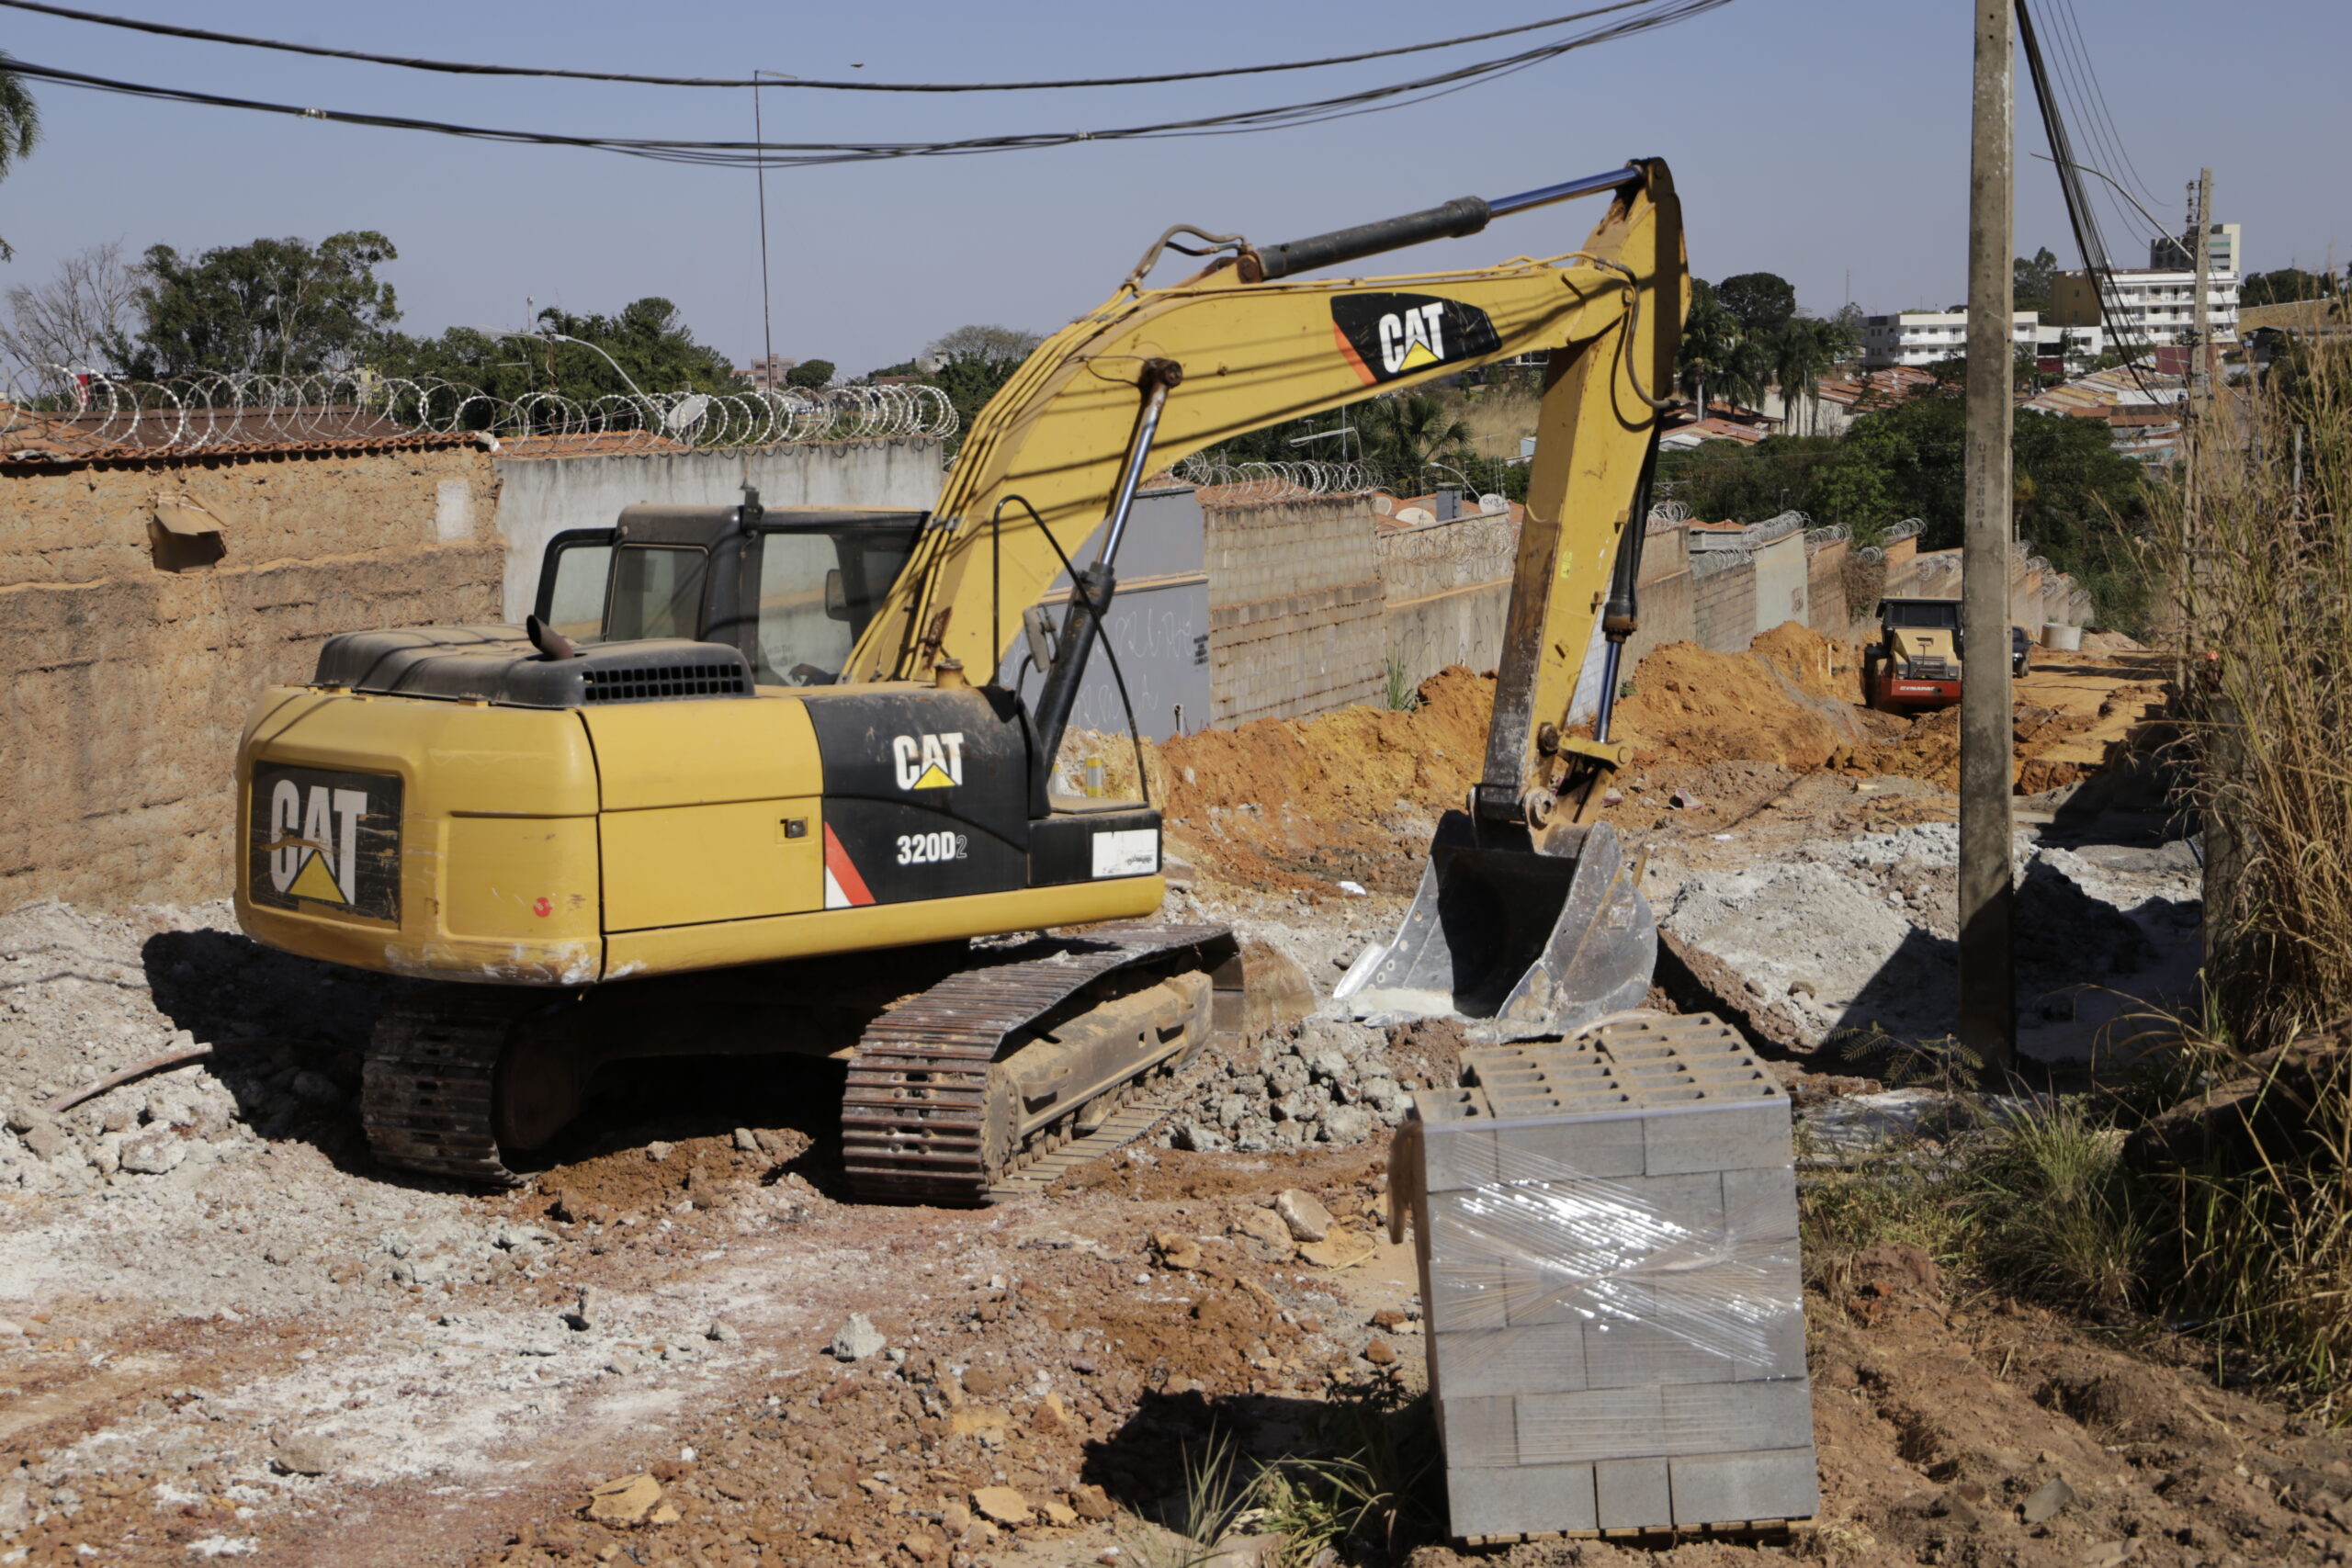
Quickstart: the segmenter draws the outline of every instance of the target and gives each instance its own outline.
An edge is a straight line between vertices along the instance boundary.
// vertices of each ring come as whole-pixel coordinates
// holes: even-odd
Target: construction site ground
[[[667,1062],[616,1072],[548,1167],[522,1190],[482,1196],[372,1166],[355,1116],[359,1043],[400,985],[273,955],[238,935],[226,905],[98,911],[38,903],[0,917],[0,1562],[379,1564],[1170,1562],[1186,1476],[1222,1434],[1257,1458],[1346,1451],[1369,1408],[1408,1403],[1424,1382],[1411,1251],[1384,1235],[1386,1138],[1416,1086],[1453,1081],[1462,1036],[1450,1023],[1374,1028],[1338,1016],[1327,998],[1342,969],[1399,919],[1435,817],[1476,774],[1489,683],[1451,671],[1411,714],[1364,709],[1187,737],[1148,755],[1178,873],[1170,917],[1229,920],[1303,1016],[1192,1072],[1156,1134],[1039,1194],[972,1213],[847,1202],[834,1127],[840,1068],[823,1063]],[[2352,1444],[2243,1388],[2217,1386],[2211,1348],[2140,1324],[2054,1313],[1947,1279],[1919,1252],[1885,1246],[1815,1263],[1807,1304],[1823,1512],[1782,1544],[1536,1542],[1473,1553],[1425,1534],[1348,1561],[1727,1563],[1770,1560],[2094,1566],[2343,1562],[2352,1532]],[[1889,919],[1928,993],[1949,930],[1956,733],[1948,715],[1905,720],[1855,708],[1854,649],[1785,626],[1740,657],[1670,646],[1644,661],[1619,718],[1637,754],[1604,811],[1641,844],[1669,944],[1657,1001],[1741,1018],[1813,1119],[1850,1128],[1881,1086],[1841,1041],[1928,1034],[1948,1000],[1820,1002]],[[2049,918],[2090,919],[2098,985],[2141,994],[2175,984],[2196,886],[2152,786],[2165,671],[2131,651],[2053,656],[2018,686],[2024,864],[2065,882]],[[212,1053],[51,1118],[42,1106],[135,1060],[209,1042]],[[1855,925],[1783,942],[1755,923],[1799,895]],[[2049,1022],[2057,1056],[2088,1026],[2080,1006]],[[1296,1189],[1329,1210],[1295,1226],[1274,1205]]]

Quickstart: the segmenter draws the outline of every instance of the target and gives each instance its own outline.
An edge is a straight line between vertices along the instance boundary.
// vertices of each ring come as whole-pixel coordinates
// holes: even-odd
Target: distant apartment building
[[[1921,367],[1965,355],[1967,313],[1957,311],[1908,311],[1864,317],[1862,350],[1864,368]],[[2042,321],[2039,312],[2022,310],[2012,315],[2012,342],[2017,347],[2028,349],[2038,357],[2052,357],[2078,364],[2104,352],[2104,334],[2095,321],[2087,326]]]
[[[796,359],[770,355],[754,360],[741,372],[756,389],[774,389],[784,388],[788,372],[800,363]]]
[[[2195,274],[2188,268],[2116,269],[2108,275],[2105,301],[2097,278],[2087,272],[2062,273],[2053,281],[2051,320],[2078,329],[2104,327],[2110,341],[2118,347],[2138,344],[2162,345],[2180,343],[2195,321]],[[2209,272],[2206,298],[2215,341],[2230,345],[2237,342],[2240,275],[2233,270]],[[2234,256],[2236,225],[2228,225],[2230,246]]]
[[[2208,231],[2209,265],[2211,274],[2240,274],[2241,225],[2235,224],[2212,224]],[[2150,243],[2150,268],[2164,271],[2193,271],[2193,236],[2184,235],[2178,238],[2161,237]]]

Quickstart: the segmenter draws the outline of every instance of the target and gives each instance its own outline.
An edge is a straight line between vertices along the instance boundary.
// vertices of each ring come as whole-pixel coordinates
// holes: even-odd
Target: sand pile
[[[1633,691],[1615,708],[1614,735],[1631,743],[1642,761],[1702,764],[1734,760],[1772,761],[1804,772],[1817,769],[1871,744],[1880,728],[1861,707],[1857,653],[1853,647],[1791,622],[1756,637],[1747,653],[1720,653],[1686,641],[1663,645],[1645,657],[1633,676]]]
[[[1435,814],[1458,806],[1481,769],[1493,679],[1456,667],[1434,676],[1420,687],[1421,705],[1409,712],[1359,706],[1299,720],[1258,719],[1229,730],[1204,730],[1148,750],[1156,798],[1175,835],[1213,848],[1211,857],[1227,878],[1329,886],[1340,878],[1391,891],[1409,891],[1419,875],[1420,854]]]

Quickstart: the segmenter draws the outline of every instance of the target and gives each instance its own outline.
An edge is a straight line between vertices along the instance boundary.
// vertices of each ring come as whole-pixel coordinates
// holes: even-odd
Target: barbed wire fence
[[[584,400],[540,390],[508,399],[435,377],[404,378],[338,373],[301,376],[227,373],[142,381],[114,377],[84,367],[45,363],[18,371],[0,389],[0,454],[28,449],[69,456],[108,450],[181,451],[273,446],[420,434],[486,434],[504,443],[594,444],[615,450],[737,448],[876,438],[953,436],[960,423],[947,397],[934,386],[912,385],[610,395]]]
[[[1231,463],[1198,455],[1180,460],[1170,470],[1177,479],[1212,494],[1203,498],[1214,504],[1255,504],[1282,500],[1361,495],[1383,488],[1380,472],[1369,464],[1312,460]]]

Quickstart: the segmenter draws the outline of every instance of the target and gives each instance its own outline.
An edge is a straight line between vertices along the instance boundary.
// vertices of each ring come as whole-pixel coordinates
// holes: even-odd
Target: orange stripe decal
[[[1356,372],[1365,386],[1377,385],[1377,378],[1366,365],[1336,320],[1333,325],[1334,337],[1340,353]]]
[[[824,857],[826,869],[853,906],[873,905],[876,900],[830,824],[824,826]]]

